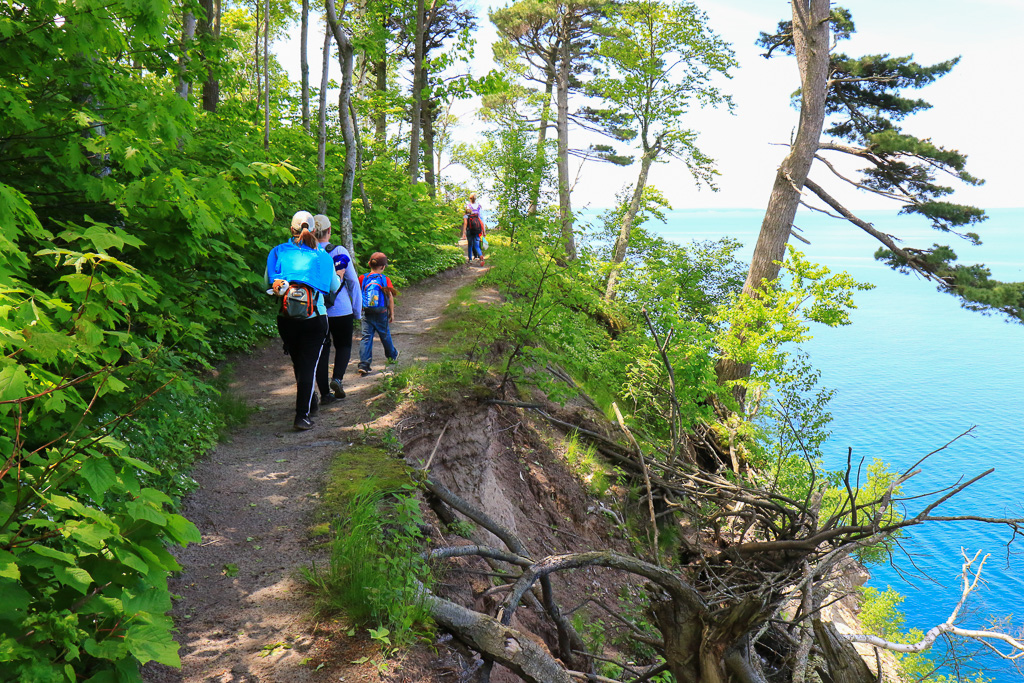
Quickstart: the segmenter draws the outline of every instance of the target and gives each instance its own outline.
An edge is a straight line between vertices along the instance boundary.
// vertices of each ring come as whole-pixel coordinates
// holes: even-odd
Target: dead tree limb
[[[424,595],[424,601],[433,619],[441,626],[456,634],[458,638],[477,651],[510,669],[528,683],[571,683],[571,678],[564,667],[529,637],[491,617],[466,608],[428,593]]]

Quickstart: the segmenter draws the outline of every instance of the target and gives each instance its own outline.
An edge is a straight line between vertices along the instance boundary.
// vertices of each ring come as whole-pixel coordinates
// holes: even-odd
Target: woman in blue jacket
[[[297,386],[294,426],[296,430],[307,430],[314,426],[310,418],[318,412],[320,402],[314,390],[316,369],[328,335],[327,299],[340,290],[341,281],[334,269],[334,262],[318,245],[313,233],[314,227],[313,215],[301,210],[293,216],[291,224],[291,239],[273,249],[268,256],[265,280],[280,299],[277,320],[278,331],[292,362]],[[324,404],[336,400],[327,393],[323,398]]]

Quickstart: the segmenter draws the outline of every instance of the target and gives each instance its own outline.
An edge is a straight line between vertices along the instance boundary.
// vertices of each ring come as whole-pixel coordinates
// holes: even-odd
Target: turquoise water
[[[916,277],[898,274],[872,259],[878,244],[855,227],[820,214],[801,213],[795,222],[812,245],[792,242],[814,261],[876,285],[876,289],[858,294],[851,325],[836,329],[816,327],[813,340],[802,346],[822,373],[822,384],[838,391],[830,407],[835,419],[826,453],[831,469],[844,466],[848,445],[855,457],[880,458],[899,471],[974,425],[974,432],[933,457],[905,487],[907,494],[927,493],[995,467],[995,472],[939,508],[934,514],[1024,517],[1024,390],[1024,326],[961,309],[955,298],[935,292],[934,286]],[[886,565],[873,567],[870,585],[883,589],[889,584],[905,595],[906,626],[926,630],[946,619],[960,596],[961,549],[991,553],[983,575],[987,583],[969,604],[971,612],[962,625],[981,628],[994,616],[1013,616],[1020,627],[1024,588],[1024,539],[1006,548],[1012,534],[1002,528],[960,523],[924,525],[911,532],[894,560],[900,572]],[[963,262],[985,262],[999,280],[1024,281],[1024,209],[994,210],[979,230],[985,243],[978,247],[957,244],[929,228],[926,221],[889,212],[864,212],[861,216],[883,230],[905,237],[905,244],[924,247],[936,241],[952,245]],[[665,237],[682,242],[732,236],[747,245],[740,257],[748,258],[763,216],[759,210],[671,211],[666,225],[647,225]],[[1019,675],[989,655],[977,663],[999,683],[1019,680]],[[920,504],[911,502],[907,512],[920,511]]]

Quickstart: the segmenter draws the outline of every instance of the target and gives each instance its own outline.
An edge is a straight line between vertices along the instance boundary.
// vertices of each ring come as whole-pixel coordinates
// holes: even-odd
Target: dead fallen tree
[[[648,584],[648,612],[653,630],[634,624],[626,614],[614,614],[617,622],[627,623],[641,642],[652,644],[660,659],[637,669],[630,680],[647,681],[659,665],[680,681],[766,683],[770,681],[866,683],[877,680],[851,644],[855,641],[893,650],[890,644],[869,636],[843,636],[821,618],[822,607],[836,598],[836,583],[851,555],[868,547],[888,546],[901,531],[926,523],[984,523],[1004,525],[1015,538],[1024,520],[939,514],[940,507],[993,470],[923,496],[903,496],[902,487],[921,471],[920,466],[948,443],[894,477],[879,494],[866,495],[850,453],[843,479],[828,505],[823,504],[827,485],[814,481],[802,499],[739,478],[648,458],[631,460],[631,472],[647,471],[654,493],[671,514],[660,517],[663,525],[675,514],[685,515],[699,538],[682,542],[676,558],[664,567],[653,552],[648,559],[604,550],[551,555],[536,553],[522,538],[427,475],[422,484],[440,502],[494,535],[505,548],[476,545],[444,547],[429,552],[432,562],[458,556],[477,556],[499,564],[514,578],[500,590],[505,596],[493,613],[481,614],[431,595],[428,604],[437,621],[487,661],[503,664],[531,683],[577,679],[598,680],[595,664],[605,653],[588,651],[562,611],[551,577],[587,567],[602,567],[643,578]],[[529,635],[512,628],[513,617],[525,599],[551,624],[558,638],[544,649]],[[931,644],[939,634],[980,637],[980,631],[953,626],[960,609],[922,648]],[[628,448],[615,444],[620,456],[628,458]],[[1017,642],[1004,633],[999,642],[1010,645]],[[902,512],[909,506],[919,506],[914,514]],[[984,634],[991,642],[997,630]]]

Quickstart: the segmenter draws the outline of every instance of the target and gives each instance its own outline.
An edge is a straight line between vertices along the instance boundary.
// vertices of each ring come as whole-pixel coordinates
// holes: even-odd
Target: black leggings
[[[328,372],[331,341],[333,340],[335,351],[335,360],[331,377],[342,381],[351,358],[354,323],[354,314],[327,317],[330,335],[325,341],[325,347],[317,366],[316,373],[316,382],[322,396],[330,391],[328,376]]]
[[[298,418],[308,417],[313,398],[315,374],[321,358],[325,353],[328,336],[328,320],[326,316],[319,316],[303,319],[297,319],[278,316],[277,321],[278,330],[285,347],[291,358],[297,386],[295,411]]]

